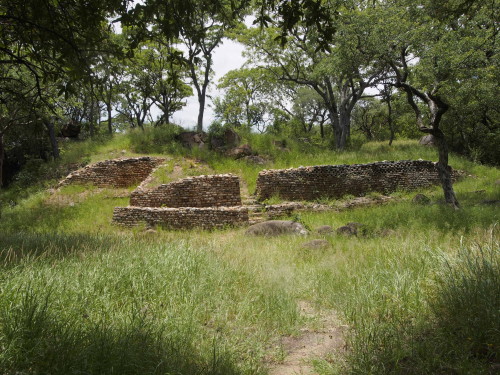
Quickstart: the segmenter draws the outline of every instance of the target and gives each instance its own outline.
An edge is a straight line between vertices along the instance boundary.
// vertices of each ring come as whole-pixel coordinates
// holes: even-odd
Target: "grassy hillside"
[[[485,200],[500,200],[499,169],[477,165],[453,155],[449,164],[470,176],[454,185],[463,210],[455,211],[439,203],[442,193],[438,187],[421,190],[437,204],[422,206],[410,202],[415,193],[397,192],[391,204],[334,213],[303,213],[297,218],[313,231],[309,237],[248,238],[242,228],[217,231],[168,231],[160,228],[152,234],[142,228],[124,229],[110,224],[113,207],[128,205],[128,189],[104,189],[86,186],[68,186],[57,192],[48,190],[57,181],[56,174],[72,165],[122,156],[152,154],[170,157],[164,177],[175,170],[175,177],[212,172],[229,172],[238,174],[251,194],[259,169],[409,159],[436,159],[435,150],[418,146],[412,141],[401,141],[390,147],[381,143],[368,143],[353,151],[338,153],[315,146],[287,141],[287,151],[276,149],[268,136],[249,135],[245,141],[270,161],[263,167],[204,151],[187,151],[169,141],[169,134],[155,132],[117,136],[113,139],[67,145],[60,163],[28,169],[10,189],[0,192],[0,374],[263,374],[287,358],[287,338],[299,340],[307,332],[321,332],[324,313],[334,315],[345,329],[345,349],[306,359],[320,374],[489,374],[500,361],[500,263],[498,206],[480,204]],[[365,224],[369,231],[365,237],[315,235],[314,229],[322,225],[338,227],[351,221]],[[311,239],[325,239],[331,245],[320,250],[301,247]],[[313,314],[303,314],[302,305],[312,306]],[[49,178],[44,183],[30,184],[42,176]]]

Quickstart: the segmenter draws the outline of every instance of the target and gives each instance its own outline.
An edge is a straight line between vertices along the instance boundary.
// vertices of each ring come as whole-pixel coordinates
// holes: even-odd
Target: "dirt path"
[[[342,354],[345,350],[344,334],[347,326],[341,324],[334,311],[317,311],[312,305],[307,302],[300,302],[299,304],[302,316],[313,318],[318,318],[318,329],[304,329],[299,336],[282,338],[282,344],[285,355],[283,360],[278,363],[271,362],[269,375],[313,375],[318,373],[314,369],[311,363],[313,359],[317,359],[324,358],[331,354]]]

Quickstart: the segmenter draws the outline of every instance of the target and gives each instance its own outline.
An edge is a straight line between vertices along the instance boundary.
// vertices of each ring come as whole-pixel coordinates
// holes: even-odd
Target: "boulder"
[[[324,249],[330,247],[330,243],[328,241],[320,239],[316,239],[311,241],[310,241],[303,244],[302,245],[301,247],[307,249]]]
[[[324,225],[317,228],[317,232],[320,234],[329,234],[333,232],[334,231],[332,227],[328,225]]]
[[[212,135],[210,138],[210,147],[213,149],[219,149],[223,148],[224,149],[233,148],[239,145],[241,141],[240,136],[232,129],[228,128],[224,130],[223,135]]]
[[[307,235],[308,233],[307,229],[301,224],[297,222],[292,221],[278,220],[271,220],[255,224],[249,227],[245,233],[246,235],[269,236],[276,236],[285,234],[298,235]]]
[[[427,195],[421,194],[416,194],[412,200],[413,203],[423,205],[428,205],[431,203],[431,199],[426,196]]]
[[[336,231],[337,235],[352,236],[356,236],[365,234],[366,230],[365,225],[360,223],[351,222],[344,225],[346,226],[339,227]]]
[[[62,137],[73,138],[78,138],[79,135],[81,131],[81,126],[77,124],[73,123],[69,123],[62,126],[60,132]]]
[[[202,132],[203,133],[191,132],[182,132],[177,135],[177,139],[184,147],[191,148],[203,148],[208,139],[208,137],[206,133]]]
[[[247,161],[249,163],[259,165],[263,165],[267,163],[267,160],[260,156],[256,155],[248,155],[250,156],[245,156],[243,159]]]
[[[419,144],[425,146],[436,146],[436,143],[435,138],[433,135],[429,134],[427,134],[420,139]]]
[[[239,146],[229,150],[226,154],[227,156],[232,157],[235,159],[239,159],[244,157],[253,155],[254,153],[250,146],[251,145],[245,144],[240,146]]]

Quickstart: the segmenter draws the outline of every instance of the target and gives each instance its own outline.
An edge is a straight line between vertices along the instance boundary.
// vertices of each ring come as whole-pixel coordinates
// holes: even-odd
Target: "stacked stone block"
[[[141,186],[132,193],[130,202],[130,206],[145,207],[222,207],[241,206],[241,201],[239,179],[237,176],[226,174],[224,175],[208,175],[187,178],[167,184],[161,185],[153,189],[147,189]]]
[[[413,161],[385,161],[366,164],[314,166],[280,170],[264,170],[259,173],[257,184],[256,193],[259,200],[264,200],[276,195],[287,200],[314,200],[320,198],[339,198],[345,195],[362,196],[370,192],[376,192],[387,194],[399,190],[409,190],[440,184],[436,163],[420,160]]]
[[[150,189],[140,186],[132,193],[129,207],[119,207],[114,209],[113,221],[118,224],[129,226],[135,226],[143,223],[150,227],[158,225],[173,229],[187,229],[198,228],[209,229],[240,225],[248,222],[248,209],[241,206],[241,200],[239,179],[236,175],[222,175],[200,176],[184,179]]]
[[[144,180],[152,171],[156,167],[163,163],[166,159],[149,157],[141,157],[137,158],[117,159],[99,162],[86,166],[68,175],[64,180],[59,183],[59,187],[75,183],[80,184],[91,184],[100,187],[126,187],[138,184]]]
[[[132,206],[128,207],[118,207],[114,209],[113,222],[127,226],[136,226],[143,223],[149,226],[162,226],[171,229],[191,229],[195,228],[212,229],[216,228],[221,229],[225,227],[241,225],[248,223],[248,210],[243,207],[213,207],[197,208],[189,207],[181,208],[135,207]]]

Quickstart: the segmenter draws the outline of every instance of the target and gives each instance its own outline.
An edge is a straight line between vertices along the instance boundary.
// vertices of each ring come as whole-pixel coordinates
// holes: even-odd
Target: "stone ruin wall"
[[[239,178],[234,175],[227,174],[223,175],[207,175],[187,178],[167,184],[164,184],[152,189],[148,189],[142,186],[137,189],[131,194],[130,205],[138,207],[169,207],[173,208],[182,207],[222,207],[241,206],[241,200]]]
[[[163,163],[166,159],[149,157],[140,157],[138,158],[116,159],[103,161],[88,165],[68,175],[64,180],[59,183],[59,187],[75,183],[82,184],[91,184],[100,187],[114,187],[118,188],[136,185],[140,183],[149,176],[153,169]]]
[[[181,208],[135,207],[131,206],[129,207],[118,207],[114,209],[113,222],[122,225],[131,227],[143,224],[150,227],[159,226],[165,227],[169,229],[191,229],[195,228],[210,229],[222,229],[226,227],[242,225],[248,223],[248,209],[244,207],[219,207],[193,208],[189,207]]]
[[[113,222],[125,226],[136,226],[142,224],[152,227],[157,225],[173,229],[184,229],[201,228],[205,229],[222,228],[229,226],[236,226],[248,223],[248,209],[241,206],[240,184],[238,176],[228,175],[217,175],[190,177],[154,188],[148,189],[141,185],[132,193],[129,207],[116,207],[113,216]]]
[[[411,161],[385,161],[366,164],[314,166],[280,170],[265,170],[260,172],[258,178],[256,192],[258,200],[264,200],[276,195],[286,200],[314,200],[320,198],[339,198],[345,195],[362,196],[370,192],[376,192],[387,194],[399,189],[410,190],[440,184],[436,163],[429,161],[417,160]],[[458,174],[453,173],[454,180]]]

